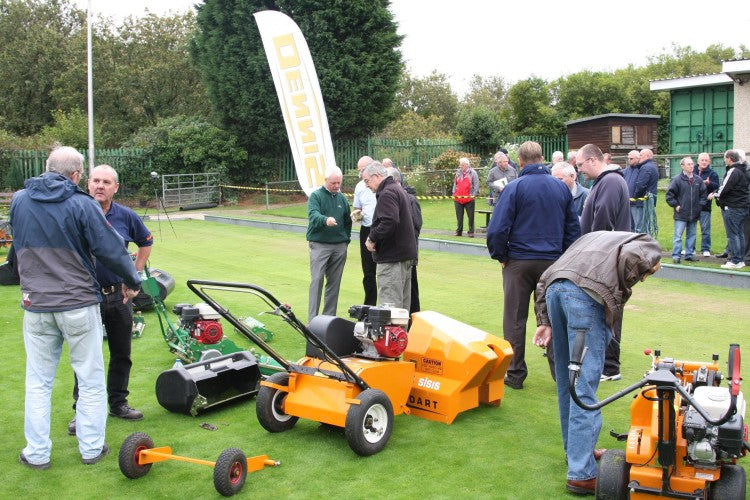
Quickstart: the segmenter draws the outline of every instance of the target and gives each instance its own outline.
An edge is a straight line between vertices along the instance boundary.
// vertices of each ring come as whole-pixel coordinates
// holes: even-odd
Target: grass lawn
[[[76,439],[67,435],[66,426],[71,417],[72,375],[65,346],[53,391],[52,432],[52,469],[38,472],[18,465],[17,456],[24,445],[23,422],[25,357],[18,286],[0,287],[0,300],[6,355],[0,371],[5,389],[0,397],[6,418],[0,449],[0,466],[5,472],[4,498],[196,498],[217,497],[209,467],[172,461],[155,464],[146,477],[130,481],[119,472],[116,456],[125,437],[136,430],[150,434],[158,446],[171,446],[176,454],[214,461],[225,447],[240,447],[248,456],[266,454],[284,465],[250,474],[241,495],[271,498],[565,498],[565,466],[557,415],[555,389],[540,349],[527,347],[530,374],[522,391],[507,390],[500,407],[484,407],[460,414],[452,426],[404,415],[396,417],[394,431],[384,451],[364,459],[351,451],[342,432],[308,421],[300,421],[293,430],[270,435],[256,421],[254,400],[193,417],[169,413],[158,404],[154,391],[156,376],[175,362],[159,332],[155,313],[145,313],[147,326],[142,338],[133,340],[130,404],[146,414],[142,422],[108,419],[107,438],[113,454],[95,466],[81,466]],[[150,265],[172,273],[178,285],[166,301],[169,309],[176,303],[198,301],[184,284],[190,278],[255,283],[265,288],[305,318],[309,280],[308,253],[304,235],[196,221],[173,221],[176,237],[167,224],[149,223],[156,239]],[[639,380],[650,363],[642,349],[659,348],[665,356],[706,361],[715,352],[725,361],[730,342],[743,342],[750,319],[750,291],[653,279],[637,285],[625,313],[622,353],[622,381],[601,384],[600,398]],[[502,284],[499,264],[486,258],[422,251],[418,260],[422,306],[502,337]],[[363,300],[358,247],[352,243],[340,293],[339,315],[345,317],[348,307]],[[623,448],[607,434],[610,429],[626,433],[629,422],[627,397],[604,408],[600,447]],[[292,360],[303,356],[303,338],[267,316],[258,317],[276,334],[271,345]],[[230,303],[235,314],[256,314],[267,309],[258,302],[235,299]],[[431,215],[439,204],[423,203],[429,227],[436,225]],[[250,344],[224,324],[226,334],[241,346]],[[444,222],[451,221],[450,207],[443,204]],[[199,427],[205,421],[218,427],[214,432]],[[527,331],[534,331],[532,314]],[[746,362],[742,374],[750,373]]]
[[[452,200],[420,200],[423,218],[423,228],[427,232],[422,236],[433,237],[427,234],[430,230],[437,231],[443,231],[447,233],[439,235],[440,239],[467,241],[466,237],[461,238],[453,236],[452,232],[456,230],[456,219]],[[659,195],[656,207],[658,228],[657,239],[665,251],[671,251],[674,227],[673,210],[664,200],[665,190],[661,190]],[[722,253],[727,243],[721,212],[715,205],[712,210],[712,246],[711,250],[712,254]],[[268,209],[260,210],[256,213],[272,216],[279,216],[300,219],[300,223],[305,224],[307,216],[305,202]],[[484,197],[476,200],[476,210],[489,208]],[[700,248],[701,242],[700,225],[697,226],[696,255],[700,256]],[[477,227],[484,225],[486,217],[482,214],[475,214],[475,223]],[[686,264],[696,266],[717,267],[725,261],[720,262],[710,263]],[[465,221],[465,229],[469,222]],[[664,261],[671,263],[671,259]]]

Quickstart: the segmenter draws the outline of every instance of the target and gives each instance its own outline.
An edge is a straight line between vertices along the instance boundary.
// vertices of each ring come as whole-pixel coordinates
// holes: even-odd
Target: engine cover
[[[216,344],[222,339],[223,335],[222,326],[218,320],[208,319],[199,319],[195,321],[195,327],[190,335],[200,343],[205,344]]]
[[[373,343],[379,355],[386,357],[396,358],[402,354],[406,348],[408,343],[408,335],[401,326],[390,325],[383,327],[384,333],[381,337],[374,341]]]

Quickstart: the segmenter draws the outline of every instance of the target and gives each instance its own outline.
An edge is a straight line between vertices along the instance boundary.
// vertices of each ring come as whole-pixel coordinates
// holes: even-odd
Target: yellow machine
[[[385,447],[392,431],[394,416],[404,413],[450,424],[460,412],[477,407],[481,403],[499,405],[504,393],[504,376],[512,356],[510,345],[504,340],[435,312],[414,313],[412,327],[406,332],[409,316],[406,310],[390,307],[354,306],[348,311],[356,321],[330,316],[317,316],[307,327],[297,319],[288,305],[282,304],[268,292],[254,285],[189,280],[188,286],[227,320],[249,337],[284,369],[262,381],[256,402],[256,411],[259,422],[269,433],[290,430],[300,417],[344,428],[347,440],[353,451],[362,456],[372,455]],[[254,338],[241,322],[212,298],[206,290],[239,291],[255,294],[273,308],[272,313],[279,316],[307,339],[306,356],[294,363],[285,359],[260,338]]]
[[[715,354],[711,362],[678,361],[671,358],[662,358],[658,350],[654,354],[651,368],[642,380],[594,405],[586,405],[578,399],[575,390],[576,374],[582,357],[573,355],[570,380],[571,396],[584,409],[594,410],[639,389],[631,405],[631,425],[627,435],[611,434],[626,443],[626,450],[607,450],[601,460],[596,487],[596,499],[613,499],[690,498],[724,500],[745,500],[746,472],[735,462],[748,451],[747,427],[744,423],[745,403],[740,387],[740,354],[738,344],[730,346],[728,364],[728,387],[720,387],[723,380]]]

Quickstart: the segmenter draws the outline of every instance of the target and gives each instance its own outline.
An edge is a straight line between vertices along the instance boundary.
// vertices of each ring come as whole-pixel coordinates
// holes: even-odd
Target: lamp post
[[[89,174],[94,169],[94,154],[95,150],[94,141],[94,130],[93,115],[94,109],[93,104],[92,47],[91,17],[92,15],[91,0],[88,0],[87,21],[87,82],[88,112],[88,124]]]

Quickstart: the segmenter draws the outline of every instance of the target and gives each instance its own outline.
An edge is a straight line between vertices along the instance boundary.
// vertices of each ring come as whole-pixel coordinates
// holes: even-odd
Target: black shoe
[[[69,435],[74,436],[76,435],[76,417],[74,416],[70,421],[68,424],[67,430]]]
[[[685,257],[685,261],[695,262],[699,262],[701,260],[697,258],[691,255],[692,256],[689,256]]]
[[[515,390],[519,390],[523,389],[523,383],[521,382],[516,382],[511,380],[506,377],[505,376],[504,381],[505,386],[509,387]]]
[[[97,463],[109,454],[109,448],[106,442],[105,442],[99,455],[95,457],[87,459],[82,457],[82,463],[86,465],[92,465]]]
[[[726,252],[721,253],[723,254],[718,254],[714,256],[717,258],[726,258],[728,257],[728,253]]]
[[[40,470],[44,470],[49,469],[51,465],[49,461],[45,463],[41,464],[33,464],[29,462],[23,453],[21,453],[18,458],[19,463],[30,468]]]
[[[677,258],[673,258],[673,263],[676,264],[680,264],[680,257],[675,257]]]
[[[468,231],[467,236],[470,238],[474,238],[474,232],[469,232]]]
[[[462,236],[462,231],[455,231],[454,234],[454,236]]]
[[[143,419],[143,413],[130,407],[126,403],[120,406],[115,408],[111,408],[109,413],[111,417],[112,416],[124,419],[131,420],[139,420]]]

